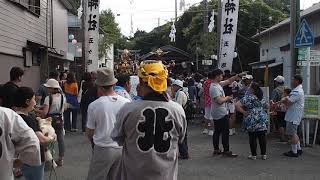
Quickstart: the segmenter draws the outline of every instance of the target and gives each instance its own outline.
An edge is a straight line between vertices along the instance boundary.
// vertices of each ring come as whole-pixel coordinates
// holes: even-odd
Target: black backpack
[[[195,114],[196,110],[195,104],[189,99],[189,96],[186,103],[184,106],[182,106],[185,112],[187,120],[192,119],[194,114]],[[178,91],[183,91],[181,92],[185,93],[182,89]]]
[[[3,84],[0,84],[0,107],[1,107],[3,102],[2,91]]]

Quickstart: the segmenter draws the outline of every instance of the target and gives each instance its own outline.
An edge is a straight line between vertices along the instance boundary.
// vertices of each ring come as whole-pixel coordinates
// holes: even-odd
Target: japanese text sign
[[[219,60],[219,68],[223,70],[232,70],[232,65],[234,56],[234,52],[236,40],[237,30],[238,17],[239,5],[239,0],[224,0],[222,3],[221,25],[220,43]]]
[[[98,62],[99,58],[99,52],[98,48],[99,40],[99,0],[85,0],[85,35],[86,53],[85,51],[86,56],[85,56],[87,64],[87,71],[91,72],[92,71],[96,71],[99,66]]]

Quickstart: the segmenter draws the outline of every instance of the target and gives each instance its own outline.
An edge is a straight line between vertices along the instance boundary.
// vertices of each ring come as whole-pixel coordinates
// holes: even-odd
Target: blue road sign
[[[314,45],[314,36],[309,25],[305,19],[303,19],[301,23],[298,31],[295,38],[295,48],[308,47]]]

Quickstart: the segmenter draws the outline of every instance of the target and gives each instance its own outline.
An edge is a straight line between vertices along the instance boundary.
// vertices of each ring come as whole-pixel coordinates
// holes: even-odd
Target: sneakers
[[[180,156],[179,154],[178,158],[182,160],[188,160],[190,158],[189,155],[185,156]]]
[[[250,155],[249,154],[248,159],[255,160],[257,159],[257,156]]]
[[[298,153],[293,153],[293,151],[290,151],[282,154],[285,156],[290,157],[299,157]]]
[[[222,153],[222,151],[220,150],[214,150],[212,155],[214,156],[219,155],[223,154]]]
[[[263,160],[267,160],[267,155],[262,155],[261,158]]]
[[[208,134],[208,129],[204,129],[202,132],[202,134]]]
[[[233,154],[232,151],[227,151],[222,153],[224,157],[226,157],[235,158],[239,156],[237,154]]]
[[[248,159],[255,160],[257,159],[257,156],[250,155],[249,154]],[[261,155],[261,159],[263,160],[267,160],[267,155]]]
[[[233,130],[231,129],[229,129],[229,136],[233,136]]]
[[[209,130],[208,134],[209,136],[213,136],[214,132],[213,130]]]
[[[229,136],[231,136],[236,135],[236,131],[235,128],[231,128],[233,129],[229,129]]]
[[[71,129],[71,132],[77,132],[79,130],[77,129]]]

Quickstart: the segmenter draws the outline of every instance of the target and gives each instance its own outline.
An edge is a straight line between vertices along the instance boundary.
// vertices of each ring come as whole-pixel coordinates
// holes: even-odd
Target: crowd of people
[[[296,157],[303,155],[298,134],[298,127],[302,119],[304,103],[304,95],[301,76],[294,76],[291,83],[292,90],[285,86],[285,77],[279,76],[274,79],[276,86],[272,93],[270,102],[268,102],[260,84],[256,82],[253,77],[246,72],[238,74],[216,69],[204,76],[198,73],[180,76],[175,75],[170,77],[166,68],[160,61],[145,61],[140,64],[138,74],[139,82],[135,88],[137,93],[133,95],[130,91],[132,87],[130,74],[114,74],[113,70],[108,68],[100,69],[96,72],[85,73],[81,81],[77,81],[73,72],[51,72],[46,82],[35,92],[29,87],[20,87],[24,72],[20,67],[13,67],[10,72],[10,81],[1,86],[0,91],[0,149],[0,179],[13,179],[13,169],[16,176],[24,176],[26,180],[43,180],[46,159],[45,154],[49,144],[57,142],[59,153],[55,163],[59,166],[63,166],[65,153],[64,137],[66,133],[74,133],[78,131],[77,126],[78,114],[81,113],[81,130],[89,139],[92,149],[92,155],[87,180],[109,179],[120,180],[138,179],[143,180],[154,179],[158,180],[171,179],[177,179],[178,159],[189,159],[188,142],[187,126],[191,121],[202,120],[203,133],[212,136],[213,151],[211,155],[237,158],[237,154],[231,151],[229,137],[236,134],[236,118],[242,122],[242,129],[248,133],[251,154],[247,158],[257,160],[257,139],[260,146],[261,159],[267,160],[267,143],[266,134],[269,127],[268,116],[269,110],[273,125],[277,130],[281,141],[291,142],[291,150],[283,155],[290,157]],[[52,139],[41,131],[37,118],[50,118],[57,137]],[[222,142],[222,149],[219,142],[221,136]]]

